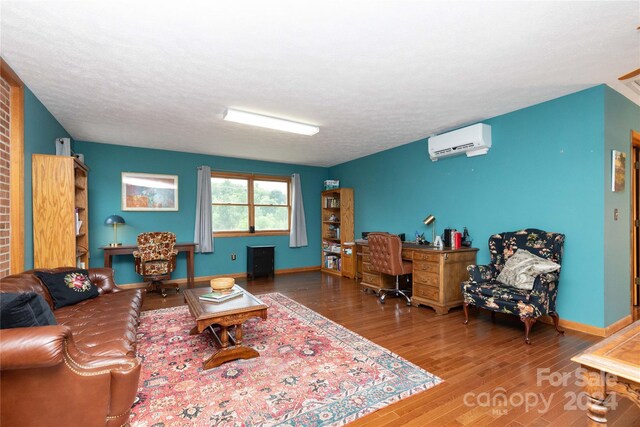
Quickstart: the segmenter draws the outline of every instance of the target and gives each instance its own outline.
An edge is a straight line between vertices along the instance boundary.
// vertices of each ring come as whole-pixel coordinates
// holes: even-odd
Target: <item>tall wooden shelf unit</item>
[[[345,245],[345,243],[354,243],[354,217],[353,188],[341,188],[323,191],[321,195],[322,244],[321,271],[353,278],[355,273],[354,252],[356,246]]]
[[[34,154],[32,160],[33,222],[34,268],[51,268],[63,266],[89,267],[88,211],[88,189],[87,184],[88,168],[74,157]],[[76,218],[82,222],[80,229],[76,231]]]

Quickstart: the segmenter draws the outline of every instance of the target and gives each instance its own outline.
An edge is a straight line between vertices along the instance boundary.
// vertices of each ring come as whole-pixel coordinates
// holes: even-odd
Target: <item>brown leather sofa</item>
[[[58,325],[0,330],[0,426],[121,426],[128,423],[130,410],[136,395],[140,371],[140,363],[136,356],[136,336],[142,302],[141,290],[121,290],[114,285],[112,269],[107,268],[88,269],[91,281],[98,286],[100,296],[53,311]],[[44,297],[53,310],[53,302],[47,289],[31,271],[0,279],[0,292],[35,292]],[[47,272],[60,272],[71,268],[58,268]]]

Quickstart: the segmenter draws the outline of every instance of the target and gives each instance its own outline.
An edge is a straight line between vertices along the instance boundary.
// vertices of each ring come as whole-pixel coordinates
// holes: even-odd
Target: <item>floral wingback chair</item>
[[[146,232],[138,235],[137,240],[138,250],[133,252],[135,263],[135,269],[137,273],[143,276],[144,281],[150,282],[147,291],[159,290],[163,297],[167,295],[164,289],[165,286],[172,286],[163,284],[162,281],[170,279],[171,272],[175,270],[176,262],[177,250],[174,249],[176,238],[175,234],[171,232]],[[177,293],[179,290],[179,284],[174,284]]]
[[[555,328],[560,333],[564,333],[558,328],[559,317],[556,311],[556,298],[565,237],[564,234],[543,231],[536,229],[526,229],[518,231],[495,234],[489,238],[490,265],[471,265],[467,267],[471,279],[461,284],[464,303],[465,324],[468,324],[468,306],[471,305],[496,312],[518,315],[525,326],[525,343],[530,344],[529,333],[532,326],[540,316],[549,315],[553,319]],[[555,267],[548,268],[556,271],[537,274],[531,274],[533,283],[531,290],[517,288],[498,281],[498,277],[505,268],[505,263],[520,249],[536,256],[532,258],[551,265],[555,262]]]

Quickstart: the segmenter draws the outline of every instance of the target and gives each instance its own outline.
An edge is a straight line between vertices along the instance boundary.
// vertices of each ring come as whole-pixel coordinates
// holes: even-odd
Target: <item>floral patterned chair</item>
[[[533,289],[529,291],[508,286],[497,280],[507,261],[518,249],[524,249],[532,254],[561,265],[565,237],[563,234],[548,232],[536,229],[525,229],[519,231],[496,234],[489,238],[490,265],[471,265],[467,267],[471,279],[461,284],[464,302],[463,306],[465,318],[464,324],[468,324],[468,306],[471,305],[493,311],[492,316],[497,312],[517,315],[525,325],[525,343],[530,344],[529,333],[532,326],[540,316],[548,315],[553,319],[556,330],[560,333],[565,333],[558,328],[559,317],[556,311],[556,300],[560,270],[550,273],[537,274],[533,283]]]
[[[176,262],[177,250],[174,249],[176,238],[175,234],[171,232],[146,232],[138,235],[137,240],[138,250],[133,252],[135,263],[135,269],[137,273],[143,276],[144,281],[150,282],[147,291],[152,291],[159,290],[162,296],[166,297],[166,292],[164,288],[167,286],[175,286],[176,292],[179,292],[179,284],[167,285],[161,281],[170,279],[171,273],[175,270]]]

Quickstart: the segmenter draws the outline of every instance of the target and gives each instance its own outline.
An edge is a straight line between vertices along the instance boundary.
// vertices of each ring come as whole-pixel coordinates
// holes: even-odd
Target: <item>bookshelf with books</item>
[[[345,243],[350,243],[354,241],[354,220],[353,189],[347,188],[340,188],[323,191],[321,195],[322,243],[321,270],[328,273],[350,277],[354,277],[353,262],[344,258],[354,256],[350,251],[346,251]]]
[[[63,266],[76,266],[82,268],[89,268],[88,209],[88,168],[75,157],[34,154],[32,158],[33,222],[34,268],[51,268]]]

